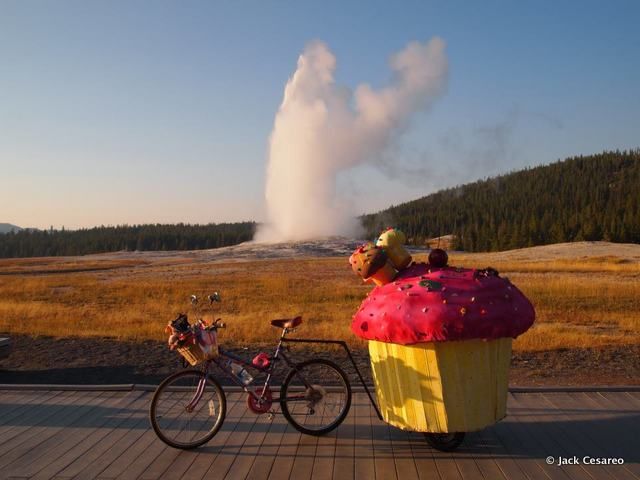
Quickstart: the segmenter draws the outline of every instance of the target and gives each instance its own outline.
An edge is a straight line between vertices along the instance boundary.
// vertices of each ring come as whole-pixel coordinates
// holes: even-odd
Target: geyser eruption
[[[442,92],[446,83],[447,65],[444,40],[435,37],[425,44],[411,42],[401,51],[391,57],[390,66],[394,74],[392,84],[377,91],[367,84],[361,84],[353,92],[335,83],[336,58],[324,43],[315,42],[308,45],[298,60],[296,71],[286,85],[283,101],[276,116],[270,140],[266,183],[267,221],[256,233],[256,241],[270,242],[303,240],[334,235],[350,235],[356,233],[357,223],[354,214],[336,189],[336,180],[339,172],[376,159],[403,128],[414,113],[428,107]]]

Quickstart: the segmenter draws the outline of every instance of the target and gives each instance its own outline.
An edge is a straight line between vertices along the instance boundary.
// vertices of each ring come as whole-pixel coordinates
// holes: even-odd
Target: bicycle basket
[[[169,339],[169,345],[170,349],[178,351],[190,365],[195,366],[218,356],[218,349],[217,334],[214,328],[207,328],[203,323],[199,323],[189,327],[188,331],[184,333],[179,333],[169,327],[173,332]]]
[[[203,350],[200,344],[196,343],[192,343],[188,345],[181,347],[177,347],[177,351],[184,357],[187,362],[193,366],[195,366],[209,359],[207,355]]]

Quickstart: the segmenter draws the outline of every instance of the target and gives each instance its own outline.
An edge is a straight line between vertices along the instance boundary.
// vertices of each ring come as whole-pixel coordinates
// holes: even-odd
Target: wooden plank
[[[150,429],[142,435],[136,443],[145,447],[142,454],[135,456],[130,455],[126,456],[128,452],[120,456],[114,463],[128,463],[126,470],[119,472],[110,466],[101,473],[101,477],[109,475],[110,477],[115,474],[120,478],[125,479],[148,475],[150,469],[152,471],[160,464],[161,466],[166,457],[172,452],[180,453],[181,451],[167,446],[156,436],[154,430]],[[147,404],[145,410],[145,414],[147,413],[153,394],[149,393],[147,397]],[[179,394],[174,397],[176,404],[181,397]],[[152,478],[158,478],[162,475],[157,475]],[[164,455],[160,452],[169,452]],[[165,466],[160,472],[164,471]],[[150,432],[153,432],[153,437]]]
[[[605,435],[609,424],[615,417],[615,413],[601,409],[595,401],[590,404],[589,400],[578,400],[573,394],[563,393],[556,393],[550,396],[546,395],[551,403],[567,407],[571,409],[573,420],[567,426],[571,433],[577,437],[579,443],[583,445],[583,453],[590,455],[598,454],[613,457],[621,453],[616,451],[620,442],[620,437],[606,438]],[[599,466],[593,465],[588,468],[597,467],[593,471],[606,470],[612,478],[628,480],[638,478],[623,466]],[[597,411],[597,416],[593,417],[588,413]]]
[[[556,409],[555,420],[553,425],[558,433],[558,437],[564,443],[571,446],[572,454],[581,458],[587,455],[591,455],[602,450],[601,444],[595,440],[593,429],[587,428],[588,422],[601,420],[601,414],[593,414],[583,406],[580,414],[580,405],[573,402],[571,396],[554,393],[547,393],[540,396],[550,406]],[[593,478],[625,479],[630,479],[634,477],[625,472],[613,471],[610,467],[599,465],[581,465]],[[566,408],[571,409],[571,414],[564,413]],[[548,420],[553,421],[554,417]]]
[[[640,412],[640,392],[624,392],[625,395],[625,399],[628,400],[631,405],[633,405],[636,411]]]
[[[503,478],[509,480],[526,480],[526,476],[514,459],[510,457],[504,446],[495,433],[492,425],[478,432],[476,438],[477,446],[481,451],[475,455],[476,462],[484,477],[487,478]]]
[[[199,479],[206,478],[207,472],[215,458],[225,449],[230,436],[243,416],[246,412],[246,406],[244,402],[244,395],[237,393],[233,393],[227,396],[227,414],[224,424],[217,434],[204,448],[200,448],[196,457],[184,474],[182,478],[193,479]],[[161,458],[162,463],[167,465],[165,469],[169,466],[177,454],[175,450],[167,452],[168,459]],[[148,479],[159,478],[148,475],[144,477]]]
[[[357,393],[353,393],[350,411],[343,423],[336,431],[336,438],[333,469],[331,478],[335,480],[343,480],[355,478],[354,446],[355,444],[355,406]]]
[[[13,462],[19,459],[23,456],[39,448],[43,442],[82,415],[87,413],[86,409],[75,408],[94,398],[99,398],[102,394],[95,394],[88,399],[78,395],[71,394],[64,397],[59,397],[59,404],[52,405],[51,411],[47,411],[46,422],[51,417],[55,418],[56,424],[55,426],[48,425],[44,422],[34,428],[31,428],[14,441],[7,442],[0,451],[0,468],[5,468]]]
[[[268,477],[271,480],[282,480],[289,479],[302,435],[288,423],[282,435],[281,442],[275,457],[274,462]],[[292,477],[290,478],[297,480]]]
[[[43,434],[38,435],[38,444],[21,449],[22,455],[3,468],[10,475],[31,477],[67,450],[77,444],[77,436],[93,430],[93,423],[102,413],[101,409],[113,397],[113,393],[103,393],[89,402],[75,405],[76,410],[61,427],[49,430]]]
[[[43,391],[41,392],[17,392],[13,398],[14,404],[4,405],[0,405],[3,414],[0,418],[0,427],[11,427],[22,416],[26,414],[32,423],[33,410],[40,406],[51,402],[55,402],[54,397],[61,396],[61,392],[53,392]]]
[[[210,443],[193,452],[176,451],[161,443],[149,427],[146,409],[152,394],[144,392],[34,392],[19,392],[10,402],[24,401],[25,405],[15,406],[13,420],[0,427],[0,439],[5,437],[4,454],[0,454],[0,477],[17,476],[39,478],[184,478],[190,480],[201,478],[253,479],[278,478],[397,478],[401,480],[452,478],[469,480],[478,478],[519,480],[556,478],[629,480],[640,477],[634,433],[638,423],[635,392],[553,393],[516,394],[509,397],[509,418],[481,432],[470,434],[460,450],[447,454],[432,450],[418,433],[402,431],[377,421],[363,393],[354,394],[352,410],[343,424],[329,437],[311,438],[294,430],[279,416],[272,423],[265,417],[255,417],[244,407],[244,395],[233,393],[226,424]],[[577,468],[548,466],[543,462],[546,456],[584,456],[625,457],[623,466],[581,466]]]
[[[592,402],[602,407],[607,412],[602,415],[603,422],[599,423],[596,434],[599,441],[612,457],[618,457],[637,458],[637,437],[636,432],[639,425],[638,411],[627,408],[629,406],[620,395],[615,393],[595,393],[574,394],[582,402]],[[625,467],[640,478],[640,463],[625,463]]]
[[[238,448],[237,454],[226,475],[225,480],[243,480],[247,477],[258,454],[273,421],[269,419],[268,414],[261,414],[256,417],[256,421],[244,441],[244,444]],[[245,406],[248,415],[257,415],[248,411],[248,407]]]
[[[112,392],[117,391],[124,392],[122,391],[143,390],[154,390],[153,386],[147,386],[148,388],[138,388],[140,387],[133,384],[53,384],[0,384],[0,391],[12,390],[19,391],[62,391],[79,392],[89,391],[102,392],[110,391]]]
[[[147,427],[131,447],[119,454],[100,474],[97,478],[114,478],[123,479],[136,478],[140,475],[144,474],[147,468],[154,463],[159,451],[166,448],[164,444],[159,440],[151,428]]]
[[[375,478],[375,459],[373,453],[373,433],[371,421],[371,416],[375,415],[372,411],[372,407],[368,398],[363,394],[356,395],[356,403],[352,415],[354,415],[354,466],[355,478],[362,479],[371,479]]]
[[[102,472],[115,462],[119,461],[122,454],[137,445],[138,441],[149,429],[149,421],[146,412],[141,411],[132,416],[128,423],[129,428],[125,430],[117,442],[113,442],[108,449],[104,451],[92,462],[75,475],[73,478],[78,480],[82,479],[91,480],[98,478]]]
[[[270,424],[269,429],[263,441],[247,475],[246,479],[257,480],[262,480],[267,479],[274,465],[275,458],[282,441],[283,436],[288,424],[282,415],[276,415]]]
[[[453,458],[462,478],[465,480],[482,480],[483,476],[477,463],[471,452],[474,445],[479,441],[477,432],[468,432],[465,436],[465,442],[453,452],[447,452],[447,455]],[[500,479],[500,474],[498,471],[498,476],[493,478]]]
[[[200,453],[197,448],[193,450],[177,450],[177,455],[172,456],[173,460],[170,465],[161,476],[161,478],[169,480],[183,478],[184,472],[187,471]],[[123,478],[137,478],[136,472],[145,467],[138,464],[138,468],[128,477],[122,476],[117,477],[118,479]],[[149,464],[149,458],[145,458],[145,464]],[[199,447],[203,449],[207,447]]]
[[[619,412],[632,413],[636,414],[639,412],[638,408],[627,400],[627,395],[622,395],[618,392],[584,392],[587,393],[592,393],[594,397],[599,397],[603,399],[605,403],[611,405],[615,405],[615,410]]]
[[[337,435],[337,431],[335,430],[327,434],[319,437],[318,437],[314,460],[312,470],[312,479],[331,480],[333,476],[336,452]]]
[[[599,415],[600,421],[590,426],[592,439],[600,445],[600,451],[606,455],[612,457],[632,458],[637,450],[637,444],[633,434],[637,427],[632,422],[638,423],[637,416],[631,412],[627,413],[616,410],[618,405],[610,403],[611,397],[618,395],[614,393],[607,393],[605,397],[596,392],[587,392],[583,393],[570,393],[566,394],[578,404],[588,408],[599,408],[603,410]],[[625,462],[623,468],[640,479],[640,465],[636,463]]]
[[[636,391],[630,391],[624,392],[629,396],[636,400],[636,406],[640,407],[640,391]]]
[[[70,433],[77,441],[74,446],[65,452],[55,456],[53,460],[47,460],[45,467],[32,477],[34,479],[45,479],[50,478],[68,466],[95,446],[95,444],[103,439],[115,428],[123,421],[122,416],[131,410],[138,410],[143,406],[141,398],[145,395],[140,391],[123,394],[119,394],[115,396],[115,402],[109,407],[114,409],[113,413],[106,415],[97,423],[95,430],[89,431],[83,436],[81,431],[77,436]]]
[[[407,432],[390,426],[390,439],[396,473],[399,479],[404,480],[419,480],[417,469],[413,456],[409,435],[415,435],[415,432]]]
[[[536,421],[531,423],[531,429],[540,429],[548,432],[553,442],[547,444],[547,455],[557,460],[558,457],[570,458],[581,453],[586,454],[582,441],[561,427],[562,420],[567,418],[554,404],[550,403],[544,393],[525,395],[515,395],[515,402],[534,413]],[[581,464],[560,466],[553,464],[558,468],[562,469],[573,478],[581,479],[598,478],[611,478],[607,473],[594,471]]]
[[[439,450],[432,449],[433,457],[435,461],[436,469],[440,478],[444,480],[462,480],[462,476],[453,457],[450,453],[438,451]]]
[[[67,443],[72,446],[55,458],[54,462],[48,462],[44,469],[37,473],[33,478],[48,478],[54,474],[59,473],[89,454],[98,446],[100,442],[105,440],[112,431],[120,426],[134,412],[142,409],[147,405],[142,401],[143,392],[133,392],[129,393],[117,393],[108,407],[114,411],[96,418],[96,422],[89,429],[80,427],[77,433],[73,430],[69,431],[72,439],[76,441]]]
[[[337,429],[317,438],[317,442],[311,475],[314,480],[331,480],[333,476],[333,472],[335,460],[337,437]],[[322,417],[321,421],[323,425],[332,422],[334,418],[324,404],[321,413]]]
[[[148,418],[147,420],[147,427],[142,435],[136,441],[132,446],[125,451],[105,469],[99,474],[98,478],[120,478],[131,475],[135,472],[142,473],[144,465],[148,465],[155,456],[152,452],[156,450],[149,448],[156,442],[160,442],[152,428],[148,428]],[[185,392],[174,396],[176,403],[191,393]],[[191,457],[195,456],[195,452],[181,452]]]
[[[514,404],[513,399],[509,397],[508,402],[508,411],[507,418],[499,422],[492,427],[496,435],[509,454],[515,459],[522,472],[531,480],[544,480],[557,477],[552,475],[550,466],[543,464],[542,459],[546,456],[536,451],[535,443],[530,440],[527,432],[516,413],[517,409]],[[569,478],[565,475],[561,471],[559,477],[564,479]]]
[[[84,470],[93,468],[96,474],[100,472],[99,467],[101,464],[105,468],[103,456],[108,456],[114,445],[120,445],[127,442],[126,437],[134,435],[143,431],[145,419],[148,426],[148,421],[144,412],[149,401],[149,395],[145,392],[140,392],[141,394],[137,399],[135,404],[124,414],[120,416],[119,421],[111,428],[107,431],[105,436],[97,441],[89,450],[72,462],[57,475],[63,478],[72,478],[77,476],[81,476]]]
[[[59,394],[60,392],[41,391],[39,392],[12,391],[0,391],[0,428],[6,425],[10,425],[13,418],[16,418],[16,412],[25,410],[27,405],[41,403]]]
[[[211,462],[209,460],[214,448],[220,445],[220,441],[225,438],[228,433],[229,425],[229,418],[234,416],[234,411],[238,406],[238,402],[237,397],[231,397],[227,396],[227,412],[224,423],[216,436],[205,445],[194,451],[195,457],[189,466],[187,472],[191,472],[189,478],[201,478]],[[158,452],[155,458],[144,471],[141,475],[139,479],[154,479],[162,477],[181,454],[182,450],[173,448],[166,445],[159,440],[153,444],[153,448]],[[205,460],[203,467],[200,474],[197,474],[191,470],[203,459]]]
[[[51,404],[44,403],[30,404],[26,403],[23,407],[17,410],[13,410],[13,413],[4,418],[5,424],[0,427],[0,457],[7,452],[26,440],[41,426],[39,424],[54,414],[56,409],[60,410],[63,407],[52,407]],[[72,400],[61,398],[55,404],[62,405]],[[44,401],[53,399],[50,397],[42,400]]]
[[[550,427],[549,423],[544,423],[535,422],[536,418],[531,415],[531,410],[522,404],[518,397],[524,395],[529,395],[535,398],[541,394],[515,394],[509,393],[509,399],[511,403],[511,417],[518,421],[517,425],[522,429],[524,435],[523,442],[528,448],[522,450],[529,456],[535,456],[537,463],[549,478],[554,479],[562,479],[571,478],[577,480],[582,480],[589,477],[578,465],[570,465],[569,468],[559,468],[555,465],[548,464],[544,459],[549,456],[557,456],[559,452],[565,452],[564,447],[556,441]]]
[[[124,480],[128,478],[150,478],[154,479],[164,475],[165,472],[178,456],[182,455],[184,457],[179,462],[193,462],[202,449],[209,445],[209,443],[199,449],[189,452],[185,452],[179,449],[175,449],[166,445],[156,436],[145,451],[143,455],[137,457],[120,477]],[[168,475],[175,475],[175,473],[169,473]],[[175,396],[176,400],[181,397]]]
[[[52,393],[46,392],[41,395],[35,395],[37,400],[30,402],[25,401],[25,404],[20,408],[15,410],[2,419],[5,423],[0,429],[0,456],[3,450],[2,445],[9,441],[15,442],[11,440],[19,436],[24,436],[30,429],[38,427],[40,422],[42,422],[54,415],[57,409],[49,406],[59,404],[63,405],[70,401],[63,398],[69,398],[72,394],[62,395],[58,392]]]
[[[419,480],[440,480],[441,478],[434,459],[433,450],[427,443],[422,433],[414,432],[407,435],[411,449],[411,453],[413,457]]]
[[[27,455],[28,469],[23,473],[33,476],[41,469],[75,446],[89,434],[97,429],[106,413],[112,406],[112,402],[118,400],[118,396],[112,393],[105,392],[90,403],[81,400],[73,407],[83,414],[71,421],[67,422],[57,431]]]
[[[60,466],[56,476],[64,478],[72,477],[88,465],[114,442],[119,438],[120,432],[124,431],[131,416],[144,407],[144,392],[117,394],[125,402],[118,411],[106,418],[102,426],[92,431],[78,444],[38,473],[37,477],[44,477],[47,472],[52,470],[54,466]]]
[[[204,478],[224,478],[236,458],[241,451],[244,444],[249,434],[254,427],[258,417],[248,409],[244,403],[244,393],[239,400],[240,411],[242,416],[236,421],[233,429],[228,437],[224,448],[219,450],[217,455],[210,464],[209,468],[205,474]]]
[[[440,477],[444,480],[463,480],[463,476],[453,455],[449,452],[443,452],[434,450],[434,458],[436,462],[436,467]]]
[[[389,480],[397,479],[393,454],[390,438],[390,426],[380,420],[376,416],[370,415],[373,437],[373,450],[375,470],[375,478]]]
[[[315,454],[318,442],[318,437],[304,434],[299,437],[298,446],[292,466],[290,478],[298,480],[306,479],[310,479],[313,469]]]

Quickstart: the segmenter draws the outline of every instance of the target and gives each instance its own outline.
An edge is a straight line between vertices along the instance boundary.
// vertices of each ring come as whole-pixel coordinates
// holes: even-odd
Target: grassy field
[[[223,334],[224,341],[236,345],[272,342],[277,333],[269,324],[269,319],[302,314],[306,322],[297,333],[301,336],[345,339],[356,345],[361,343],[350,332],[351,317],[371,287],[363,284],[351,272],[346,258],[271,259],[247,261],[195,261],[187,255],[158,260],[92,256],[86,259],[71,258],[16,260],[0,260],[0,332],[55,336],[106,336],[121,339],[164,339],[163,327],[179,312],[190,312],[188,298],[191,292],[202,296],[219,289],[224,300],[215,311],[229,326]],[[537,307],[537,321],[533,328],[515,341],[514,349],[524,351],[640,343],[640,260],[609,255],[569,257],[540,261],[529,259],[512,260],[508,255],[459,254],[452,256],[449,264],[468,267],[494,266],[521,289]]]

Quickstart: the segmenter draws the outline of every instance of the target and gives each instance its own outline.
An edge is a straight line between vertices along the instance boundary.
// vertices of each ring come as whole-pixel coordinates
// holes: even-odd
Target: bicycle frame
[[[264,402],[266,393],[269,389],[275,366],[282,359],[286,363],[287,367],[297,372],[297,365],[284,352],[285,348],[283,343],[287,341],[286,336],[290,329],[284,328],[272,358],[269,366],[265,368],[261,368],[254,366],[251,362],[220,347],[218,357],[208,361],[203,364],[203,371],[205,375],[200,381],[193,397],[186,408],[195,408],[203,393],[207,376],[209,374],[212,362],[214,364],[230,377],[237,386],[241,387],[244,392],[250,395],[258,402]],[[252,383],[246,385],[237,378],[226,365],[226,360],[230,360],[245,367],[267,375],[261,391],[259,395],[249,388]],[[288,396],[283,400],[288,401],[304,401],[307,397],[303,394],[294,396]],[[303,376],[299,376],[306,388],[310,388],[311,384],[307,382]],[[280,402],[282,399],[280,397],[270,398],[270,402]]]

